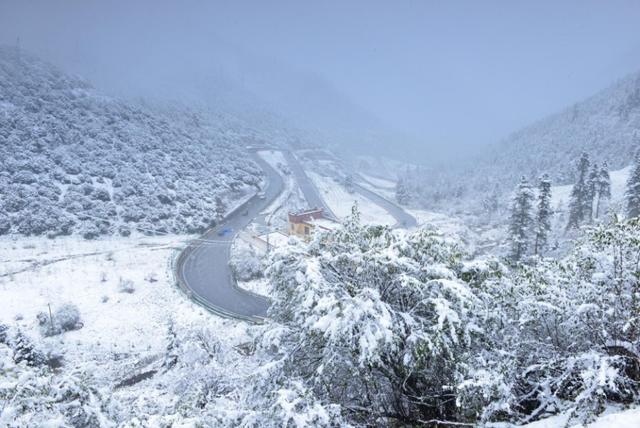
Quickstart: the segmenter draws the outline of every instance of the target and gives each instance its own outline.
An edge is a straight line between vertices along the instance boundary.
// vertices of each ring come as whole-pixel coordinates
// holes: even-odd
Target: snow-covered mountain
[[[496,146],[480,159],[492,165],[498,172],[502,171],[509,174],[509,179],[514,179],[521,175],[537,176],[545,172],[550,174],[558,183],[565,183],[572,180],[574,162],[584,150],[598,161],[607,161],[612,169],[620,169],[627,165],[633,153],[640,148],[640,71],[622,79],[610,87],[585,100],[514,133]]]
[[[87,237],[116,233],[127,234],[136,229],[154,233],[196,231],[210,224],[216,212],[244,196],[261,178],[261,170],[247,159],[244,147],[261,138],[259,132],[223,119],[217,120],[187,109],[155,109],[131,105],[99,94],[84,81],[64,74],[49,64],[13,48],[0,48],[0,234],[58,234],[81,233]]]
[[[554,114],[510,135],[502,141],[475,154],[419,173],[412,171],[404,178],[414,186],[416,203],[433,208],[464,210],[474,210],[490,199],[500,200],[505,203],[522,174],[534,183],[544,173],[548,173],[554,185],[567,185],[573,182],[576,162],[582,152],[588,152],[593,162],[607,162],[611,170],[618,170],[627,166],[635,153],[640,147],[640,72],[625,77],[601,92],[558,113]]]

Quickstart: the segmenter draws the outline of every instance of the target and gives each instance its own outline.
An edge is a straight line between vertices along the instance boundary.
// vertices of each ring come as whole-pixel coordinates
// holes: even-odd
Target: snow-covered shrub
[[[347,427],[351,425],[342,417],[340,406],[335,404],[326,404],[315,398],[313,392],[309,390],[302,380],[290,380],[278,390],[274,392],[275,398],[274,403],[266,414],[266,419],[260,422],[266,426],[289,426],[304,427],[308,426],[319,427]]]
[[[148,274],[147,274],[144,279],[148,282],[150,283],[154,283],[158,281],[156,273],[152,272]]]
[[[126,293],[131,294],[135,292],[135,286],[132,280],[120,278],[118,286],[119,291],[123,293]]]
[[[488,345],[475,356],[477,372],[463,384],[461,398],[464,407],[475,409],[482,418],[526,421],[568,409],[574,409],[573,416],[586,421],[598,414],[611,402],[632,403],[640,400],[640,273],[638,266],[640,251],[640,220],[636,218],[593,227],[576,245],[572,253],[562,260],[540,260],[535,266],[521,266],[508,276],[485,282],[478,294],[491,308],[485,319],[485,329],[494,333],[487,337]]]
[[[275,360],[271,379],[263,386],[268,390],[292,379],[302,379],[310,401],[335,406],[351,421],[375,425],[401,421],[407,423],[431,420],[459,420],[461,412],[456,406],[456,385],[465,378],[471,354],[482,332],[475,314],[482,311],[481,303],[467,283],[462,278],[461,252],[458,247],[429,230],[419,230],[413,233],[360,225],[357,211],[338,231],[316,237],[308,246],[302,243],[276,250],[267,272],[273,287],[273,301],[269,314],[274,323],[263,337],[260,350]],[[280,397],[293,397],[290,391]]]
[[[51,316],[44,312],[37,313],[37,318],[41,332],[45,336],[51,336],[61,334],[67,331],[76,330],[82,328],[80,312],[76,305],[71,303],[66,303],[57,308]]]
[[[238,239],[234,243],[230,260],[230,265],[237,280],[244,281],[248,281],[253,279],[260,278],[263,274],[263,268],[261,259],[254,247],[242,240]]]
[[[243,390],[248,384],[244,372],[248,361],[239,359],[238,353],[218,338],[219,332],[214,327],[200,326],[182,326],[170,321],[167,330],[165,354],[152,366],[157,368],[157,373],[147,381],[152,389],[159,388],[163,389],[163,398],[160,400],[152,395],[138,393],[139,389],[118,389],[111,398],[112,404],[109,408],[109,419],[125,426],[127,421],[144,420],[152,415],[159,420],[198,426],[216,426],[225,427],[248,426],[265,426],[256,424],[241,424],[242,420],[249,412],[246,407]],[[171,423],[149,422],[151,426],[171,426]]]
[[[102,413],[105,402],[95,388],[88,387],[93,383],[90,377],[83,373],[78,373],[58,375],[53,371],[45,367],[37,367],[25,366],[21,364],[11,365],[8,359],[2,357],[7,354],[0,344],[0,372],[2,376],[2,382],[0,386],[0,426],[49,426],[92,427],[103,426],[107,421]]]
[[[66,303],[57,309],[54,314],[54,318],[55,320],[63,331],[68,331],[77,329],[82,327],[80,312],[78,308],[75,304],[70,303]]]
[[[0,213],[0,235],[3,235],[9,233],[11,229],[11,222],[8,216],[4,214]]]

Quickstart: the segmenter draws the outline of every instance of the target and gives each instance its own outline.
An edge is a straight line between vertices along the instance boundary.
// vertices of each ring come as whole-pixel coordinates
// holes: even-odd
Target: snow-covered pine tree
[[[4,324],[0,324],[0,344],[7,344],[8,338],[8,326]]]
[[[551,223],[550,221],[552,213],[551,202],[551,182],[548,175],[544,173],[539,182],[539,187],[535,231],[535,235],[534,254],[538,255],[546,247],[549,233],[551,229]]]
[[[173,368],[178,362],[178,347],[179,347],[177,334],[174,323],[172,319],[170,319],[167,324],[166,347],[166,352],[164,357],[163,366],[164,368],[169,369]]]
[[[627,187],[625,197],[627,217],[631,218],[640,216],[640,152],[635,157],[631,173],[627,182]]]
[[[567,229],[578,228],[585,218],[585,215],[587,203],[587,181],[589,172],[590,162],[588,154],[584,151],[578,163],[578,172],[577,179],[571,191],[569,207],[569,218],[567,226]]]
[[[526,177],[522,176],[515,193],[512,204],[510,223],[510,235],[511,247],[510,258],[516,262],[526,255],[528,250],[532,223],[532,217],[533,193]]]
[[[39,367],[46,365],[47,360],[44,354],[36,348],[30,339],[19,329],[16,333],[12,343],[12,347],[14,352],[14,360],[16,363],[25,362],[28,366]]]
[[[606,160],[602,165],[599,171],[598,184],[597,182],[598,188],[599,197],[596,203],[594,217],[598,219],[602,205],[604,200],[608,201],[611,197],[611,182],[610,178],[608,165]]]
[[[404,177],[400,177],[396,185],[395,194],[396,200],[400,205],[405,205],[409,203],[411,197],[410,192],[409,185]]]
[[[594,217],[594,204],[598,205],[597,204],[600,197],[599,194],[599,175],[600,169],[598,164],[595,161],[593,164],[587,180],[586,193],[586,197],[584,205],[584,217],[587,222],[592,222]]]

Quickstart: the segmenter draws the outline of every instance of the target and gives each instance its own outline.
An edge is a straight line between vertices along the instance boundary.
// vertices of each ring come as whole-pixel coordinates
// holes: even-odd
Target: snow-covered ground
[[[458,238],[467,245],[469,251],[473,251],[474,247],[478,240],[477,234],[472,231],[462,220],[445,214],[423,210],[411,209],[406,209],[408,213],[415,217],[419,227],[431,226],[436,228],[441,234],[449,238]]]
[[[360,174],[365,180],[378,188],[385,189],[393,190],[396,184],[395,181],[385,179],[376,177],[366,174]]]
[[[413,169],[418,168],[418,164],[413,164],[400,161],[381,156],[374,156],[362,155],[356,157],[356,167],[360,173],[366,174],[370,171],[375,171],[376,176],[389,180],[396,181],[398,178],[400,173],[404,172],[408,169]]]
[[[364,179],[357,181],[361,186],[378,194],[392,201],[395,201],[395,182],[393,181],[387,180],[366,175],[367,174],[359,174]]]
[[[322,197],[333,212],[340,218],[344,218],[350,215],[353,206],[356,202],[361,213],[361,219],[364,224],[372,224],[391,225],[395,224],[395,220],[388,212],[378,205],[366,198],[356,193],[349,193],[346,188],[332,178],[320,175],[311,171],[307,171],[307,174],[317,187]]]
[[[219,337],[233,344],[245,341],[248,325],[213,316],[189,300],[175,285],[170,267],[170,260],[187,240],[188,236],[167,236],[165,237],[109,238],[92,241],[71,237],[50,240],[45,238],[0,239],[0,323],[19,327],[37,342],[62,348],[66,366],[100,365],[117,354],[153,354],[163,351],[168,320],[172,320],[177,325],[193,325],[214,327],[219,333]],[[74,303],[79,309],[83,325],[81,329],[48,338],[40,337],[36,315],[40,312],[48,313],[50,304],[53,311],[63,303]],[[128,293],[120,290],[120,281],[132,281],[134,292]],[[109,376],[104,370],[97,370],[96,376]]]
[[[260,278],[252,280],[238,283],[238,286],[244,289],[263,296],[268,296],[270,287],[267,278]]]
[[[609,408],[600,416],[594,421],[586,426],[580,423],[572,422],[568,423],[569,413],[564,413],[557,415],[524,425],[523,428],[616,428],[636,428],[640,427],[640,408],[621,410],[613,408]],[[489,426],[493,428],[512,428],[513,424],[490,424]]]
[[[259,156],[263,158],[268,164],[278,171],[282,171],[282,168],[286,166],[287,162],[283,155],[281,151],[275,150],[265,150],[257,152]]]

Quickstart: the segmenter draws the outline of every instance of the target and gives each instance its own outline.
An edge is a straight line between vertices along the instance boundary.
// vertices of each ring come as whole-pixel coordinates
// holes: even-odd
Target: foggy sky
[[[485,1],[443,2],[411,1],[102,1],[26,1],[0,0],[0,44],[14,44],[19,36],[21,45],[70,71],[85,76],[103,90],[119,95],[151,95],[192,99],[207,93],[221,104],[237,102],[240,108],[259,100],[279,111],[325,127],[385,128],[414,137],[427,153],[435,148],[458,150],[496,141],[515,130],[594,93],[627,74],[640,70],[640,2],[636,1]]]

